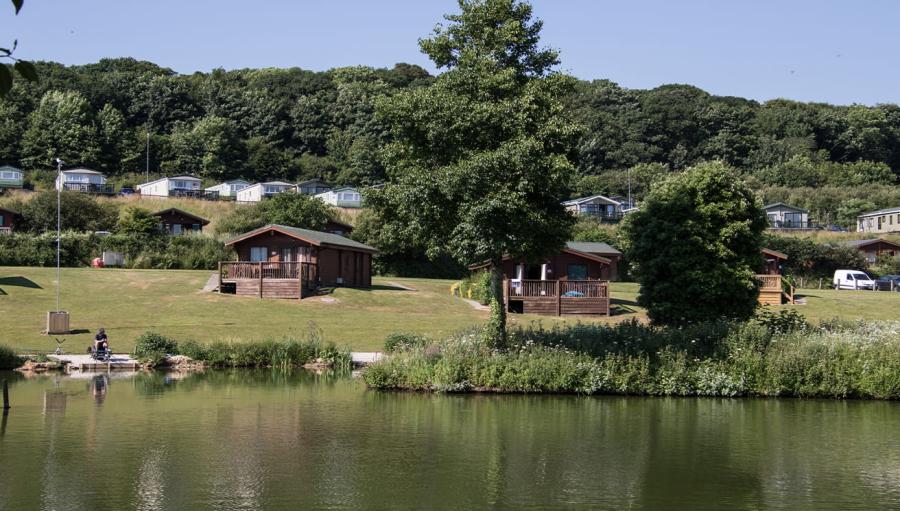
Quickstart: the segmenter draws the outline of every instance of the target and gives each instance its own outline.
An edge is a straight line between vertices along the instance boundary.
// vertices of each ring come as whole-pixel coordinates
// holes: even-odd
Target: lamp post
[[[57,238],[56,256],[57,262],[56,274],[57,278],[56,287],[56,309],[47,313],[47,334],[65,334],[69,333],[69,317],[68,312],[60,310],[61,262],[61,192],[64,185],[62,170],[62,166],[64,163],[60,158],[56,158],[57,168]]]

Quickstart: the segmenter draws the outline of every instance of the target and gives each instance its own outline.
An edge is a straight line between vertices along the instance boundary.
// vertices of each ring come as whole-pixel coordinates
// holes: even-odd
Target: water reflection
[[[16,413],[0,443],[0,460],[17,459],[15,466],[0,462],[0,508],[45,508],[232,509],[289,508],[548,508],[571,507],[657,509],[779,508],[784,509],[871,509],[900,507],[900,456],[895,431],[900,419],[899,403],[780,400],[677,399],[557,396],[476,396],[374,393],[345,375],[263,371],[229,371],[187,375],[159,373],[57,381],[45,377],[15,383]]]

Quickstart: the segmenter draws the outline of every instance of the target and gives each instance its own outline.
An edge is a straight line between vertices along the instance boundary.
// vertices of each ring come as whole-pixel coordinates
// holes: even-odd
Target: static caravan
[[[8,165],[0,166],[0,189],[5,188],[22,188],[24,183],[23,172],[19,169]]]
[[[208,192],[201,189],[201,180],[197,177],[182,175],[184,176],[166,177],[138,185],[136,188],[142,196],[155,197],[180,197],[201,198],[205,199],[209,198],[213,199],[218,198],[218,193],[214,192]]]
[[[219,197],[227,197],[232,198],[236,197],[238,191],[250,186],[249,182],[242,180],[230,180],[211,187],[204,188],[206,192],[217,192]]]
[[[332,206],[347,208],[358,208],[362,207],[362,199],[361,194],[356,188],[350,187],[342,187],[315,195],[315,197]]]
[[[106,178],[104,174],[100,172],[84,168],[76,168],[62,171],[55,181],[55,188],[59,190],[80,192],[84,193],[113,194],[114,190],[112,186],[106,184]]]
[[[251,203],[255,203],[275,195],[286,191],[296,189],[294,184],[278,181],[270,181],[272,182],[257,183],[249,186],[238,191],[236,195],[237,202]]]

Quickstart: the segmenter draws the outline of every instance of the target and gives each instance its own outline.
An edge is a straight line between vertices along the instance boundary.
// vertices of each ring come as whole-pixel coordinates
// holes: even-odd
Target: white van
[[[875,283],[873,279],[863,272],[855,270],[838,270],[834,272],[833,282],[834,288],[838,290],[843,289],[866,289],[870,290],[874,289]]]

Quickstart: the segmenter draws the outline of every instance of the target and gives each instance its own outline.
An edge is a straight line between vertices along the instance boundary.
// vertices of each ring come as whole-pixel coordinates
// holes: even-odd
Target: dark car
[[[900,292],[900,275],[885,275],[880,277],[876,281],[876,285],[879,290],[896,291]]]
[[[119,195],[126,196],[132,195],[135,193],[134,192],[133,188],[125,187],[124,187],[120,189],[119,194]]]

